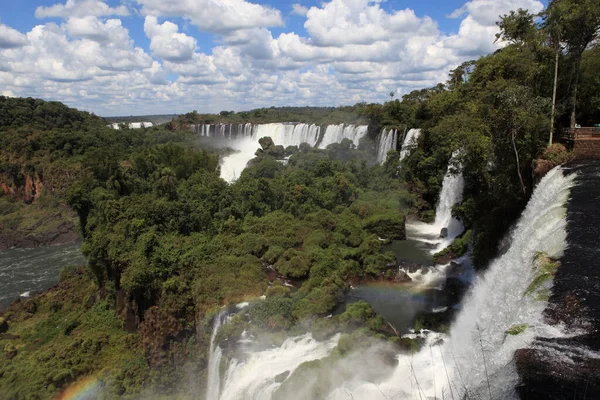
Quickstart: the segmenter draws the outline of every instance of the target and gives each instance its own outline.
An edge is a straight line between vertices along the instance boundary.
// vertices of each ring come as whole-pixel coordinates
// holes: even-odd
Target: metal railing
[[[600,139],[600,127],[582,127],[580,128],[566,128],[562,130],[562,135],[563,139],[571,140],[586,139]]]

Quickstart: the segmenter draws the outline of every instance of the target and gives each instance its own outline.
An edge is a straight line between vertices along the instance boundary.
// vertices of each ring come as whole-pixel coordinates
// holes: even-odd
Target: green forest
[[[55,288],[33,298],[16,302],[0,314],[0,399],[47,399],[86,376],[101,381],[105,398],[134,397],[144,393],[166,398],[189,398],[205,386],[212,319],[223,306],[267,296],[233,318],[217,339],[223,345],[249,330],[279,344],[291,333],[311,331],[321,339],[342,331],[338,353],[360,345],[367,337],[395,345],[402,351],[413,351],[419,343],[402,339],[365,303],[356,303],[334,317],[325,319],[343,300],[350,285],[363,281],[393,279],[397,271],[395,254],[381,251],[383,242],[405,239],[405,219],[433,220],[444,175],[450,162],[465,175],[464,200],[452,210],[468,231],[448,249],[456,258],[470,248],[475,267],[483,270],[497,252],[499,242],[523,210],[542,171],[540,165],[558,165],[571,160],[569,150],[560,143],[561,127],[600,124],[600,4],[593,1],[554,0],[539,17],[520,10],[501,17],[498,39],[507,45],[493,54],[462,64],[451,72],[448,81],[381,104],[360,104],[337,108],[277,108],[213,115],[191,112],[155,128],[117,131],[107,128],[105,119],[46,100],[0,97],[0,215],[0,233],[18,231],[43,214],[76,221],[88,265],[65,267]],[[220,153],[201,144],[189,129],[189,124],[224,122],[264,122],[369,123],[369,135],[356,147],[347,139],[322,151],[305,146],[285,150],[292,155],[283,164],[270,139],[257,144],[257,156],[232,185],[219,178]],[[391,150],[382,166],[375,163],[375,139],[382,128],[422,128],[417,150],[400,163],[398,150]],[[55,210],[68,206],[72,214],[66,217]],[[42,182],[33,193],[27,182]],[[195,385],[186,384],[192,374]]]

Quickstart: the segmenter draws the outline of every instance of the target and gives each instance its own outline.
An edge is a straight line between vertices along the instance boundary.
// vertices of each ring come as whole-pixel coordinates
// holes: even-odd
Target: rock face
[[[553,325],[562,325],[572,336],[556,339],[537,338],[530,348],[517,351],[515,357],[518,372],[522,382],[517,389],[521,398],[530,400],[541,399],[600,399],[600,284],[600,278],[598,237],[600,237],[600,210],[597,205],[597,200],[600,196],[600,161],[571,163],[568,170],[577,172],[576,186],[571,189],[571,198],[567,205],[567,246],[554,279],[552,294],[544,314],[547,323]]]
[[[570,341],[551,340],[553,341],[538,341],[533,345],[539,348],[521,349],[515,353],[517,369],[522,381],[517,390],[522,399],[548,399],[552,400],[573,399],[600,399],[600,358],[588,357],[589,348],[583,344],[576,346]],[[564,348],[570,348],[570,352],[565,352]],[[557,357],[558,353],[564,356]],[[595,337],[596,342],[600,339]]]
[[[61,221],[53,230],[43,230],[39,231],[35,229],[20,231],[7,230],[0,226],[0,250],[12,248],[31,248],[50,245],[54,245],[71,243],[75,243],[80,239],[77,226],[73,223],[69,221]]]
[[[399,270],[394,280],[394,281],[398,282],[403,283],[411,282],[412,280],[408,274],[403,270]]]
[[[438,237],[443,238],[443,239],[448,237],[448,228],[444,227],[446,228],[442,228],[440,232],[440,236]]]

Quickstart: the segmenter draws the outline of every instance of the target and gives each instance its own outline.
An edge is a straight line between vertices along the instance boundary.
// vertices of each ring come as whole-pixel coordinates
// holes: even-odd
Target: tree
[[[556,105],[559,71],[559,64],[560,56],[563,50],[563,46],[561,42],[562,37],[561,28],[561,14],[557,8],[552,8],[544,11],[542,14],[545,18],[543,29],[547,37],[549,44],[553,48],[555,57],[554,66],[553,93],[552,98],[552,107],[550,121],[549,145],[551,145],[553,141],[554,128]]]
[[[389,95],[391,99],[392,100],[394,99],[392,98],[396,95],[395,94],[392,90],[389,94]]]
[[[500,29],[500,32],[496,34],[496,41],[507,41],[519,45],[534,45],[536,38],[538,32],[534,23],[535,16],[526,10],[518,9],[517,12],[513,11],[506,15],[502,16],[500,21],[496,23]]]
[[[564,41],[569,56],[573,65],[572,71],[571,90],[570,98],[571,112],[570,123],[571,127],[575,127],[576,121],[577,96],[580,77],[581,61],[583,53],[592,41],[597,38],[600,28],[600,2],[597,0],[551,0],[548,7],[546,14],[547,25],[552,27],[553,34],[557,40]]]

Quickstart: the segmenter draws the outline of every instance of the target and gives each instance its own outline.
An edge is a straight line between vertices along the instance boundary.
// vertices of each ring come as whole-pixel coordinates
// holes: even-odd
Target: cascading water
[[[554,257],[560,256],[566,248],[566,204],[571,188],[574,184],[574,176],[565,177],[560,168],[554,168],[539,184],[511,235],[511,244],[507,252],[492,263],[487,272],[476,280],[447,338],[439,345],[440,334],[430,334],[422,351],[413,355],[399,355],[397,368],[392,377],[382,382],[347,382],[328,396],[330,400],[354,398],[373,400],[395,398],[421,399],[426,398],[482,398],[505,399],[516,397],[515,387],[518,382],[514,361],[514,354],[517,349],[528,347],[535,337],[555,337],[563,335],[559,330],[544,323],[542,314],[548,302],[542,297],[537,297],[538,293],[552,287],[552,279],[548,279],[536,290],[530,291],[538,273],[534,265],[534,259],[539,251]],[[524,332],[514,335],[506,332],[515,326]]]
[[[397,135],[397,130],[393,129],[387,130],[388,129],[383,129],[379,137],[378,144],[377,157],[377,161],[380,165],[385,162],[387,154],[389,150],[396,149]]]
[[[320,359],[327,356],[337,345],[339,338],[338,334],[328,340],[319,342],[312,338],[310,333],[301,336],[287,339],[281,346],[265,350],[252,352],[248,351],[244,360],[232,359],[227,371],[220,400],[241,400],[245,399],[262,400],[270,399],[275,390],[281,385],[282,380],[275,378],[284,374],[290,375],[304,362]]]
[[[435,221],[431,224],[416,222],[407,224],[407,232],[410,237],[433,245],[432,253],[439,252],[451,244],[453,240],[461,234],[464,230],[463,224],[452,216],[452,208],[457,204],[461,202],[463,197],[464,181],[462,172],[453,171],[452,161],[444,178],[438,204],[436,208],[436,214]],[[447,229],[446,237],[440,238],[440,234],[443,228]]]
[[[221,138],[227,140],[226,146],[237,151],[223,158],[221,162],[221,177],[229,182],[235,181],[239,176],[249,161],[253,158],[258,147],[258,140],[268,135],[276,145],[289,146],[297,146],[304,142],[315,148],[321,136],[321,127],[314,124],[308,124],[276,123],[255,125],[247,123],[245,124],[200,124],[191,126],[192,131],[203,137]],[[357,146],[360,139],[366,135],[368,126],[360,126],[339,124],[327,126],[319,147],[324,148],[329,144],[339,142],[345,138],[352,140]]]
[[[220,367],[222,356],[222,349],[215,342],[217,332],[227,317],[227,313],[226,310],[222,310],[219,314],[215,316],[210,342],[209,354],[208,375],[207,389],[206,400],[218,400],[220,392]]]
[[[421,129],[410,129],[406,134],[402,146],[400,153],[400,161],[404,160],[417,146],[418,140],[421,134]]]
[[[229,182],[235,181],[239,176],[249,161],[253,158],[256,151],[259,146],[258,141],[261,137],[269,136],[276,145],[281,145],[285,147],[307,143],[312,146],[315,146],[319,138],[320,132],[320,127],[316,125],[300,124],[288,124],[274,123],[257,125],[245,124],[243,129],[243,134],[238,133],[232,137],[232,141],[227,145],[237,151],[237,152],[223,158],[221,165],[221,177]]]
[[[319,145],[319,149],[325,149],[328,145],[341,142],[345,138],[352,140],[357,147],[360,140],[367,134],[368,126],[366,125],[351,125],[340,124],[338,125],[328,125],[325,131],[325,133]]]

